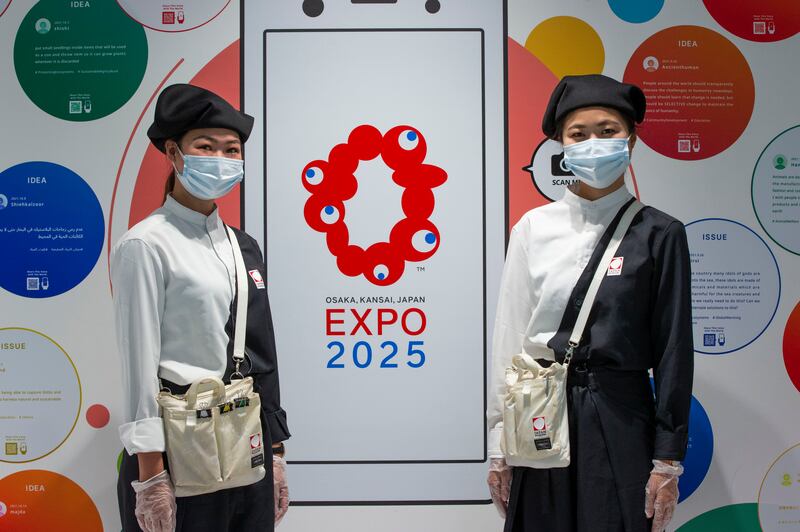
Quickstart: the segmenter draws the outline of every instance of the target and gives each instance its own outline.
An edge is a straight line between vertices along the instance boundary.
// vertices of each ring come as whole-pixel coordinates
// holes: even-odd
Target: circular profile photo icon
[[[777,154],[773,159],[773,164],[775,169],[780,170],[784,170],[787,165],[787,161],[786,156],[781,154]]]
[[[40,34],[48,34],[51,29],[51,22],[45,18],[41,18],[36,21],[35,26],[36,31]]]
[[[647,56],[643,61],[643,67],[645,71],[650,72],[654,72],[658,70],[660,66],[660,64],[657,58],[653,56]]]
[[[4,517],[7,513],[7,508],[5,504],[1,500],[0,503],[0,518]]]
[[[4,194],[0,194],[0,210],[2,210],[8,207],[8,203],[9,203],[7,198]]]

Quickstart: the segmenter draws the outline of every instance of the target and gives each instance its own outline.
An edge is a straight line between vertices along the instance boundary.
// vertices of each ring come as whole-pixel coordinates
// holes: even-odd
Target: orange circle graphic
[[[27,470],[14,473],[0,480],[0,501],[5,507],[5,514],[0,519],[0,530],[12,532],[56,530],[64,532],[102,532],[103,528],[101,518],[93,501],[81,487],[65,476],[45,470]]]
[[[638,133],[645,143],[660,154],[680,160],[700,160],[719,154],[731,146],[747,127],[753,110],[755,94],[752,72],[745,58],[735,45],[715,31],[697,26],[675,26],[658,32],[641,44],[629,60],[624,76],[626,82],[636,84],[644,90],[647,98],[647,109],[644,121]]]

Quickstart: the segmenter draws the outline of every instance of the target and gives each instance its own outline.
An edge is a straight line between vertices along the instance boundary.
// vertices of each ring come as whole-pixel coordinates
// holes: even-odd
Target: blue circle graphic
[[[24,162],[0,172],[0,193],[7,198],[7,207],[0,211],[0,247],[3,251],[4,260],[0,261],[0,287],[18,295],[31,298],[47,298],[67,292],[83,281],[93,269],[99,257],[104,239],[104,218],[101,206],[94,192],[80,176],[65,167],[50,162]]]
[[[679,503],[691,496],[703,482],[709,470],[713,454],[714,443],[713,432],[710,420],[704,408],[696,398],[692,395],[690,408],[688,443],[686,454],[682,464],[684,468],[684,472],[679,479]],[[650,384],[654,386],[652,378]]]
[[[684,472],[679,481],[680,502],[688,498],[701,485],[707,474],[712,460],[714,443],[712,427],[708,415],[698,400],[693,395],[690,410],[689,433],[687,453],[683,462]]]
[[[429,244],[434,244],[436,241],[436,237],[434,233],[430,233],[430,231],[425,237],[425,241]]]
[[[412,131],[409,131],[407,135],[407,139],[410,141],[413,141],[417,139],[417,135],[416,132]]]
[[[621,19],[627,22],[634,23],[641,23],[649,21],[658,15],[662,9],[664,4],[664,0],[607,0],[612,11]]]
[[[729,354],[744,348],[756,341],[769,327],[777,313],[782,291],[781,272],[776,258],[766,241],[749,227],[739,222],[723,218],[706,218],[686,224],[687,237],[692,258],[692,280],[694,348],[697,353],[712,355]],[[756,285],[757,299],[745,299],[752,296],[735,276],[729,278],[727,270],[735,270],[744,263],[751,262],[762,257],[770,269],[757,272],[760,283]],[[729,230],[722,230],[721,225],[726,225],[753,240],[749,242],[739,242],[724,255],[718,255],[712,272],[702,271],[710,266],[704,262],[706,255],[711,256],[709,246],[722,244],[724,240],[715,240],[718,231],[723,236]],[[740,298],[719,300],[705,299],[696,302],[701,303],[711,302],[716,306],[711,310],[695,304],[695,296],[702,291],[695,287],[701,285],[702,275],[714,275],[714,284],[723,282],[714,288],[714,294],[707,294],[703,297]],[[759,304],[772,292],[770,282],[774,283],[774,303],[754,310],[749,305]],[[732,325],[726,328],[718,326],[720,321],[709,317],[713,313],[725,314]],[[762,328],[757,320],[769,316]],[[736,308],[722,306],[729,303],[736,303]]]

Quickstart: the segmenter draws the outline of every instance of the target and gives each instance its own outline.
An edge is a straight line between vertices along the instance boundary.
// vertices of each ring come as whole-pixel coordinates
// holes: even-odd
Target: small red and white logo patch
[[[261,435],[262,434],[259,433],[252,435],[250,437],[250,445],[251,449],[257,449],[261,447],[262,443]]]
[[[607,276],[617,276],[621,275],[624,261],[624,257],[614,257],[611,261],[607,272]]]
[[[532,419],[533,429],[536,431],[541,431],[545,430],[546,426],[546,424],[545,417],[535,417]]]
[[[260,273],[257,269],[255,269],[248,272],[255,284],[258,289],[265,289],[265,283]]]

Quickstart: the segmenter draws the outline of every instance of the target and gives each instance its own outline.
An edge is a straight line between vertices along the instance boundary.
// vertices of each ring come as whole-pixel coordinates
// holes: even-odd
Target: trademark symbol
[[[420,272],[424,272],[426,270],[425,266],[417,266],[417,271]]]

